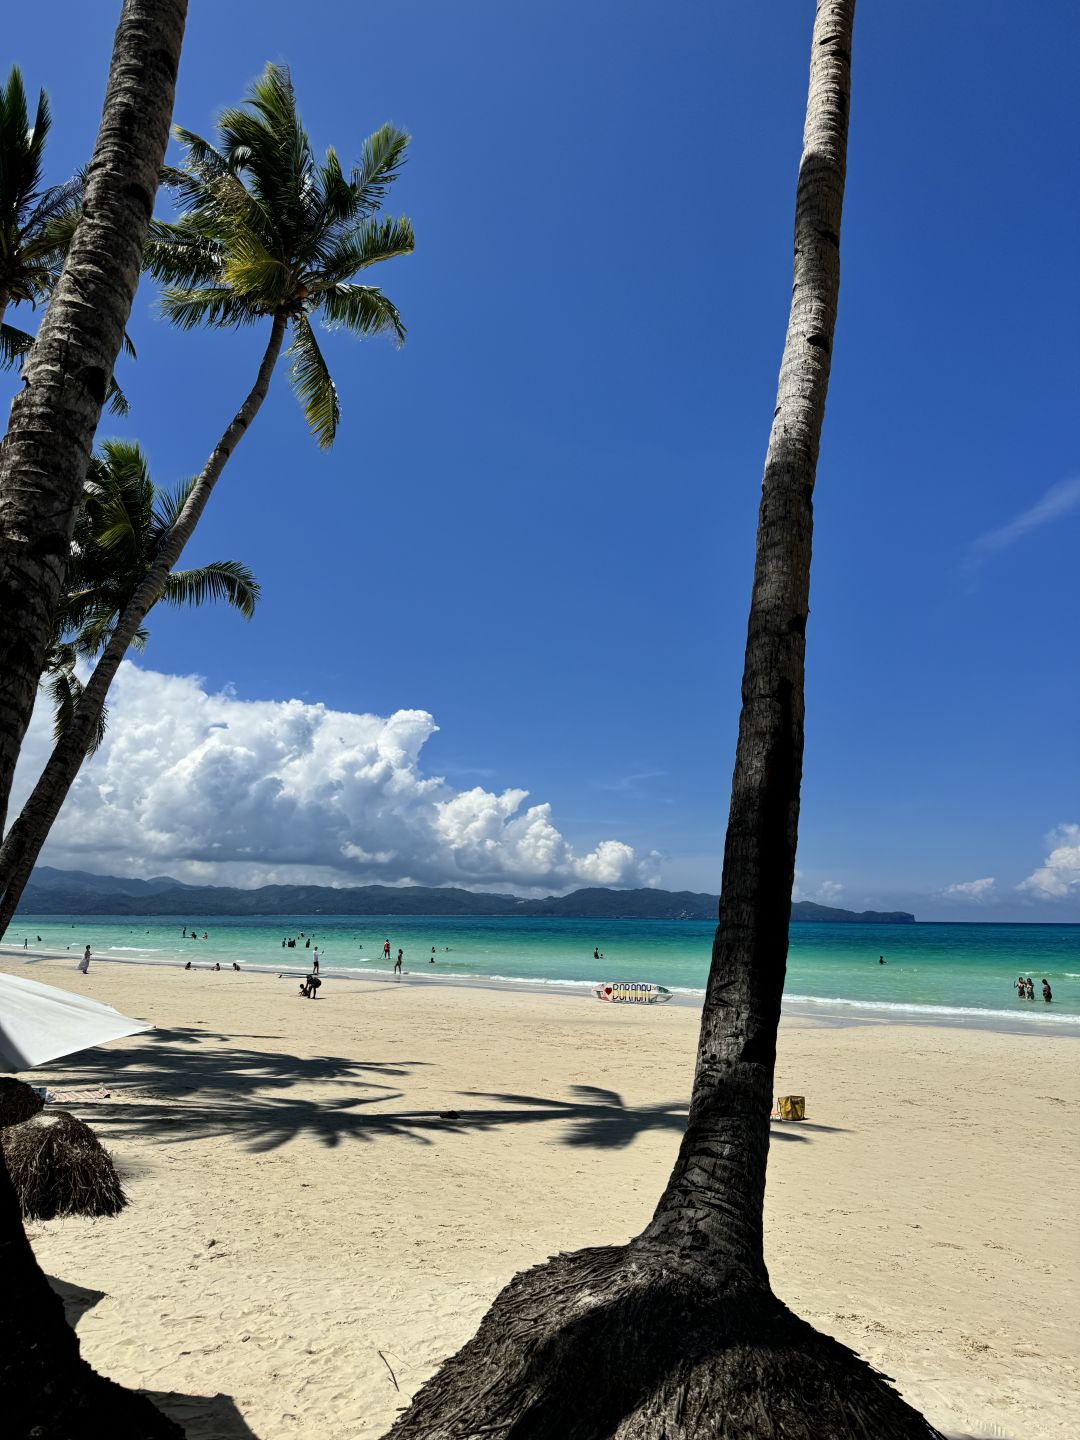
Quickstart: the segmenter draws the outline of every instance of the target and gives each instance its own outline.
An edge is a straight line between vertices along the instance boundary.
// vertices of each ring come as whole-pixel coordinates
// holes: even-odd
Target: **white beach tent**
[[[129,1018],[102,1002],[19,977],[0,973],[0,1070],[23,1071],[57,1058],[153,1028],[149,1022]]]

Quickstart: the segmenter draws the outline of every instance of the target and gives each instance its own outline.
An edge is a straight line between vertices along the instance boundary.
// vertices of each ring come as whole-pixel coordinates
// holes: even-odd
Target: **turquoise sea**
[[[689,998],[704,992],[713,928],[712,922],[680,921],[368,916],[207,917],[192,916],[134,917],[16,916],[3,945],[33,954],[70,949],[74,963],[88,942],[96,958],[204,966],[237,964],[274,970],[306,970],[312,957],[307,938],[319,946],[322,971],[384,976],[383,940],[403,949],[407,976],[581,988],[600,980],[645,980],[660,983]],[[801,924],[792,924],[785,1005],[859,1019],[886,1018],[981,1024],[1015,1021],[1080,1033],[1080,925],[990,925],[922,923],[908,926]],[[1035,978],[1035,1002],[1019,1001],[1012,986],[1018,972]],[[1055,998],[1049,1006],[1041,998],[1041,979],[1048,978]],[[283,938],[298,938],[297,949],[282,948]]]

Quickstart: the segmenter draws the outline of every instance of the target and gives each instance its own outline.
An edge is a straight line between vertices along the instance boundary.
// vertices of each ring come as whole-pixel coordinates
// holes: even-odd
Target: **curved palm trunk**
[[[0,458],[0,789],[0,827],[4,822],[15,765],[33,706],[66,564],[75,512],[101,410],[141,272],[142,254],[167,141],[186,14],[186,0],[124,0],[114,43],[101,122],[89,170],[85,209],[62,275],[25,366],[23,388],[15,398]],[[110,1440],[181,1440],[182,1431],[145,1400],[98,1376],[80,1357],[78,1341],[36,1260],[21,1226],[17,1201],[0,1151],[0,1401],[6,1433],[52,1439],[109,1435]]]
[[[0,848],[0,938],[5,933],[48,833],[86,757],[87,746],[95,735],[110,684],[144,618],[164,592],[167,578],[189,539],[230,456],[251,425],[267,395],[272,374],[283,345],[288,317],[281,314],[274,316],[271,332],[253,387],[208,458],[177,519],[157,552],[152,566],[122,612],[113,633],[81,695],[73,720],[57,743],[38,782]]]
[[[796,209],[794,289],[763,484],[721,902],[687,1129],[674,1170],[649,1226],[631,1245],[578,1252],[516,1277],[497,1299],[474,1337],[420,1392],[389,1433],[398,1440],[641,1440],[855,1440],[930,1437],[932,1429],[856,1356],[799,1321],[772,1295],[763,1256],[762,1218],[776,1040],[785,970],[801,781],[805,631],[808,609],[812,500],[838,296],[840,219],[844,187],[854,0],[818,0]]]
[[[95,434],[141,272],[144,247],[169,131],[188,0],[125,0],[115,38],[101,123],[89,168],[83,213],[61,276],[24,369],[23,386],[13,402],[0,462],[0,697],[0,828],[4,823],[15,764],[31,714],[65,568],[75,512]]]

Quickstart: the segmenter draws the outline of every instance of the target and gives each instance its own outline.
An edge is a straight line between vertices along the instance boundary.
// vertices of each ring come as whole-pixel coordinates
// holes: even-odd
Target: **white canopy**
[[[129,1018],[107,1005],[90,998],[19,977],[0,973],[0,1070],[23,1071],[43,1064],[47,1061],[153,1028],[148,1022]]]

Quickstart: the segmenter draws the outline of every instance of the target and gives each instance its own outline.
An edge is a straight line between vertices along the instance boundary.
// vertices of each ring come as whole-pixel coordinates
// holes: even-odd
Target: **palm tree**
[[[148,268],[165,283],[160,301],[167,317],[184,329],[203,323],[220,329],[269,322],[269,335],[253,387],[214,448],[159,545],[152,564],[114,624],[107,643],[47,767],[0,850],[0,936],[4,931],[45,839],[96,734],[111,680],[149,610],[165,592],[171,571],[193,531],[228,460],[261,407],[289,330],[292,384],[320,448],[333,444],[340,413],[337,392],[310,321],[315,315],[360,337],[389,333],[400,345],[406,334],[398,311],[378,288],[353,282],[352,276],[376,263],[413,251],[413,233],[409,220],[380,217],[379,209],[404,160],[409,136],[386,124],[364,142],[359,163],[347,177],[333,149],[318,163],[299,117],[289,71],[269,64],[241,107],[226,110],[219,119],[220,147],[186,130],[176,131],[186,150],[184,167],[164,172],[182,211],[177,222],[154,222],[148,246]]]
[[[777,1029],[785,970],[802,763],[805,630],[808,608],[812,496],[828,380],[839,283],[839,235],[844,184],[854,0],[819,0],[813,40],[809,95],[796,205],[794,289],[773,425],[766,457],[743,684],[743,702],[726,842],[720,915],[705,1003],[688,1124],[675,1168],[650,1224],[631,1244],[567,1254],[515,1278],[497,1299],[474,1338],[424,1386],[390,1433],[396,1440],[462,1440],[482,1434],[490,1440],[681,1440],[733,1440],[927,1437],[935,1433],[865,1363],[791,1314],[770,1290],[762,1249],[762,1213]]]
[[[186,0],[124,0],[115,36],[100,127],[88,170],[85,209],[24,370],[24,384],[14,401],[0,459],[0,732],[0,829],[4,823],[15,766],[34,704],[63,583],[74,521],[95,434],[141,272],[142,256],[167,140],[187,7]],[[117,1440],[182,1440],[182,1432],[147,1400],[99,1376],[80,1358],[78,1338],[65,1320],[62,1304],[38,1265],[21,1224],[18,1203],[0,1151],[0,1267],[5,1281],[0,1313],[0,1387],[6,1427],[14,1434],[107,1435]]]
[[[78,513],[63,595],[56,619],[56,632],[44,675],[54,703],[54,739],[59,739],[71,724],[83,690],[77,671],[78,660],[92,660],[106,647],[118,617],[152,563],[160,543],[175,522],[193,481],[166,492],[153,484],[145,456],[137,442],[112,440],[104,442],[90,463],[82,505]],[[226,602],[250,620],[259,596],[259,587],[249,569],[236,561],[216,561],[195,569],[171,572],[160,603],[194,607],[212,599]],[[106,711],[102,710],[88,753],[97,748],[105,733]],[[142,626],[132,644],[141,651],[150,636]]]
[[[186,0],[124,0],[115,37],[100,127],[87,171],[86,198],[82,216],[23,372],[23,385],[14,398],[0,460],[0,698],[0,829],[4,824],[15,765],[35,699],[69,551],[73,523],[94,438],[137,287],[168,134],[187,7]]]

